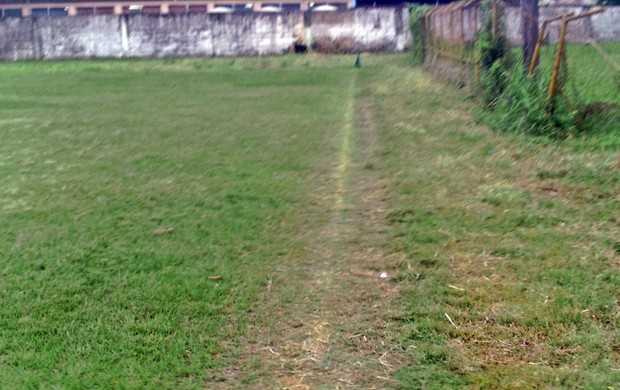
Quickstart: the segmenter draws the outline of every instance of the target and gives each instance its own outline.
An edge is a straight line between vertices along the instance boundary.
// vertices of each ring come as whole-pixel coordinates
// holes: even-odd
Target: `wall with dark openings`
[[[110,15],[61,17],[0,18],[0,59],[9,60],[80,58],[211,56],[243,56],[276,55],[291,51],[296,42],[306,44],[319,51],[330,52],[384,51],[401,52],[411,43],[411,36],[407,27],[408,11],[404,6],[380,8],[360,8],[352,10],[326,13],[315,12],[220,14],[146,15],[139,14],[118,16]]]

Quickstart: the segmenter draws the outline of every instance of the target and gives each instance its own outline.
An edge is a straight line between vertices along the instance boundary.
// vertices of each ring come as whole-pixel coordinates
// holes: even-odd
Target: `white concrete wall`
[[[587,18],[579,19],[569,23],[567,33],[567,39],[571,42],[584,42],[591,39],[598,41],[612,40],[616,41],[620,40],[620,6],[606,7],[605,11]],[[514,7],[506,7],[504,14],[504,24],[507,37],[510,43],[516,45],[521,43],[522,20],[520,8]],[[593,7],[587,6],[540,6],[539,11],[539,20],[541,25],[544,20],[572,12],[576,15],[586,12]],[[562,22],[557,21],[548,25],[547,32],[548,40],[553,43],[557,42],[559,38]]]
[[[92,16],[24,18],[0,18],[0,59],[10,60],[108,57],[232,56],[275,55],[287,52],[292,49],[300,25],[310,32],[309,36],[320,37],[341,44],[345,39],[348,43],[345,52],[364,51],[403,51],[412,40],[407,25],[408,12],[403,6],[390,8],[364,9],[325,13],[315,12],[297,12],[276,14],[258,13],[236,14],[130,15],[118,16],[108,15]]]

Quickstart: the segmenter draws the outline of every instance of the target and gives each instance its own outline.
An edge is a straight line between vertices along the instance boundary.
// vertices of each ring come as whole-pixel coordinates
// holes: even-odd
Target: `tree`
[[[523,63],[526,69],[532,60],[538,36],[538,27],[539,13],[538,0],[520,0],[520,5],[522,13],[522,19]],[[615,2],[619,0],[611,0]]]

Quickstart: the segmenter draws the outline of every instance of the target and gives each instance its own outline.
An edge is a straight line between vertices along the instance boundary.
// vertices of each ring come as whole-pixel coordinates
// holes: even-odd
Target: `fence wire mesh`
[[[427,69],[441,77],[462,85],[469,85],[476,74],[476,64],[474,52],[474,45],[476,34],[482,25],[480,1],[460,1],[433,8],[425,18],[425,37],[426,47],[424,64]]]
[[[532,15],[516,5],[501,1],[491,3],[485,8],[480,0],[464,0],[433,8],[425,17],[425,37],[426,47],[424,64],[427,70],[444,79],[465,87],[475,86],[480,74],[480,62],[476,54],[475,41],[485,22],[489,21],[492,34],[501,34],[511,47],[510,53],[517,62],[521,59],[521,48],[524,38],[524,19],[539,25],[538,47],[531,70],[532,77],[539,77],[549,82],[548,97],[560,99],[576,112],[576,120],[582,125],[588,122],[588,128],[620,130],[620,41],[615,41],[607,36],[600,36],[605,27],[600,23],[618,23],[620,12],[606,8],[569,5],[557,5],[540,8],[539,15]],[[525,63],[523,67],[530,72],[531,63]]]

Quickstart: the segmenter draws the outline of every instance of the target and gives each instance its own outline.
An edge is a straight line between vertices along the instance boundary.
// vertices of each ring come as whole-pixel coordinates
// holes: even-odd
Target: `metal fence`
[[[512,47],[509,54],[518,61],[521,57],[520,47],[525,38],[523,33],[524,19],[539,24],[539,33],[533,60],[523,66],[533,76],[539,77],[547,81],[549,98],[561,98],[571,107],[579,107],[578,121],[589,120],[589,116],[603,112],[613,113],[609,125],[620,125],[620,40],[605,40],[600,31],[613,30],[620,22],[620,13],[610,14],[610,10],[600,7],[553,6],[541,10],[540,15],[532,15],[518,7],[502,1],[492,2],[484,8],[480,0],[464,0],[433,8],[425,17],[425,67],[434,74],[463,86],[472,86],[480,76],[480,65],[476,55],[475,40],[485,21],[489,21],[492,35],[501,34]],[[609,27],[598,25],[606,22]]]

